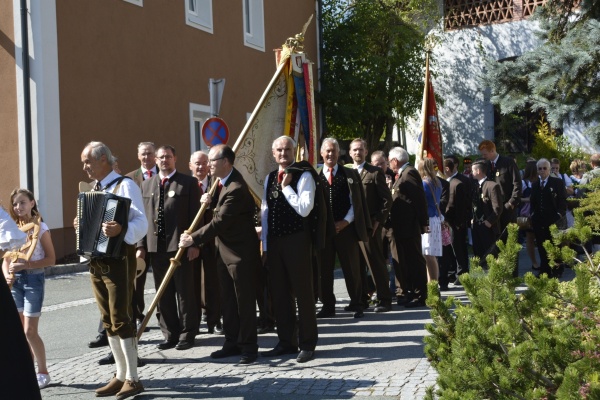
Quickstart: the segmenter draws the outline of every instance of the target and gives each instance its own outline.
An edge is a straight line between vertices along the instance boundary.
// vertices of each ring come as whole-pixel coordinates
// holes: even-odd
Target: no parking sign
[[[202,137],[206,145],[210,147],[215,146],[221,144],[227,144],[229,137],[229,130],[227,125],[223,119],[216,117],[211,117],[205,121],[202,127]]]

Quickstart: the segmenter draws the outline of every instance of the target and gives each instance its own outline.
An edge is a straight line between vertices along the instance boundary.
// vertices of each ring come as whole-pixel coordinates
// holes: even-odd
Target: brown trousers
[[[98,258],[90,260],[90,270],[92,287],[101,315],[101,320],[106,331],[109,336],[118,336],[123,339],[136,336],[136,330],[133,315],[132,301],[136,271],[135,257],[135,251],[134,246],[123,243],[127,255],[120,258]]]

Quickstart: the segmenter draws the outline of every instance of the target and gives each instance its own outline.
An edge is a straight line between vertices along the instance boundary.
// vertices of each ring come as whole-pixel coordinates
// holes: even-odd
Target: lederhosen
[[[133,319],[132,301],[136,271],[135,246],[123,242],[121,246],[120,255],[116,257],[95,257],[90,260],[90,271],[92,287],[101,315],[101,320],[106,331],[109,336],[118,336],[122,338],[134,337],[137,333]],[[104,191],[112,185],[117,183],[111,193],[116,193],[124,177],[120,177],[117,181],[112,181],[100,190]]]

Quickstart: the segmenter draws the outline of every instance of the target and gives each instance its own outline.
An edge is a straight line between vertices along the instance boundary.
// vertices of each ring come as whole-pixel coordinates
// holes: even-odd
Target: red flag
[[[433,86],[430,79],[429,66],[429,57],[427,54],[425,84],[422,111],[423,118],[421,126],[420,144],[420,150],[417,155],[417,159],[432,158],[436,160],[439,169],[443,171],[443,161],[442,140],[437,110],[435,99]]]

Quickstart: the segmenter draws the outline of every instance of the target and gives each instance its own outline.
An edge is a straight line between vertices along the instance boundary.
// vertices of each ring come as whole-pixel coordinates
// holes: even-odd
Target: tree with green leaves
[[[503,114],[508,114],[525,110],[544,111],[553,128],[561,128],[568,123],[580,123],[587,126],[586,133],[594,137],[600,144],[600,125],[598,125],[600,113],[600,0],[549,0],[545,6],[538,8],[534,20],[540,23],[538,34],[543,44],[533,50],[525,53],[513,61],[498,62],[492,61],[488,63],[488,83],[492,91],[492,102],[499,105]]]
[[[437,2],[430,0],[322,0],[322,16],[323,36],[321,88],[319,100],[323,106],[326,128],[325,135],[343,139],[361,137],[366,140],[370,151],[376,150],[380,140],[385,139],[387,148],[391,147],[393,127],[397,124],[402,124],[420,108],[423,94],[425,55],[425,25],[437,11]]]
[[[570,282],[561,282],[544,274],[538,278],[528,272],[524,278],[512,278],[512,272],[520,246],[517,242],[517,225],[509,225],[509,234],[506,243],[498,242],[500,250],[497,258],[491,255],[487,257],[488,271],[483,270],[475,258],[470,273],[460,276],[469,302],[464,304],[452,297],[442,300],[436,282],[430,284],[427,304],[431,307],[433,323],[426,326],[431,335],[425,338],[427,357],[439,373],[437,388],[429,388],[428,399],[568,399],[600,399],[600,311],[600,253],[591,254],[586,251],[583,260],[576,259],[575,251],[565,244],[583,244],[592,236],[592,229],[586,219],[584,209],[576,209],[576,226],[566,231],[559,231],[555,226],[551,228],[553,239],[544,243],[552,265],[562,262],[571,264],[577,277]],[[600,191],[590,194],[584,203],[597,204],[600,200]],[[597,188],[600,183],[599,178],[595,183]]]

